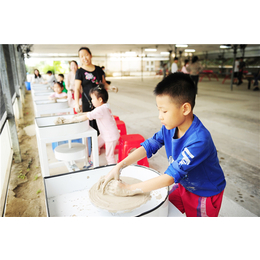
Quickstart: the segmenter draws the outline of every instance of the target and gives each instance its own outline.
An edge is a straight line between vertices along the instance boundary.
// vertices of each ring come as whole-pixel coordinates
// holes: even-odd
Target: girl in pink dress
[[[62,83],[58,82],[57,81],[54,85],[54,93],[52,93],[49,97],[50,100],[63,99],[67,99],[67,94],[64,92],[62,92],[63,88],[63,87]]]
[[[96,119],[96,120],[100,134],[98,137],[98,144],[99,150],[105,143],[106,149],[106,155],[107,165],[116,163],[114,152],[116,145],[120,135],[114,118],[110,109],[107,103],[108,97],[108,93],[103,84],[100,84],[96,87],[91,89],[90,92],[91,101],[95,109],[89,112],[82,113],[74,117],[75,118],[65,120],[64,123],[80,122],[86,120],[91,120]]]

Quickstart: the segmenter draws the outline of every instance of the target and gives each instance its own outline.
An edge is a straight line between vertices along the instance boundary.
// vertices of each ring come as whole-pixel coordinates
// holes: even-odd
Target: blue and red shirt
[[[182,137],[178,139],[174,139],[176,128],[168,130],[163,125],[160,131],[156,133],[153,137],[148,139],[140,144],[145,148],[148,159],[159,150],[164,145],[166,150],[166,154],[169,162],[169,166],[165,172],[165,173],[174,178],[175,183],[181,183],[182,186],[189,191],[199,196],[208,197],[218,194],[223,191],[226,185],[224,174],[219,164],[219,161],[217,155],[217,151],[209,132],[201,122],[195,114],[192,124]]]

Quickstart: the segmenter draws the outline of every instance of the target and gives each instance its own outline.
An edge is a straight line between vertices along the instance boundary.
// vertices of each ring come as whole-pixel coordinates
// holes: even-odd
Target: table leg
[[[94,168],[99,166],[99,158],[98,147],[97,132],[94,132],[96,133],[91,136],[92,144],[92,150],[93,166]]]
[[[42,158],[41,163],[42,176],[44,177],[46,176],[50,176],[49,166],[47,154],[46,144],[45,142],[41,142],[41,149],[39,151],[39,156]]]

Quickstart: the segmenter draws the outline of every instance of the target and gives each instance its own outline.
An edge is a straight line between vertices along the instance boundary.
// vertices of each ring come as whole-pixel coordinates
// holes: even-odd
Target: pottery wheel
[[[108,210],[110,212],[126,211],[125,212],[131,211],[136,208],[147,202],[151,197],[150,198],[150,193],[137,194],[137,195],[126,197],[121,197],[108,194],[104,194],[99,190],[97,188],[97,183],[95,183],[89,191],[89,197],[92,203],[97,207]],[[121,180],[124,182],[128,184],[134,184],[142,181],[135,178],[129,177],[123,177],[122,175]]]

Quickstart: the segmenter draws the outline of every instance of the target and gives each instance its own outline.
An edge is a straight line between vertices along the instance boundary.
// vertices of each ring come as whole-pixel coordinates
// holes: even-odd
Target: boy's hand
[[[98,186],[97,188],[102,190],[102,193],[104,193],[105,188],[108,183],[112,180],[119,180],[120,171],[119,170],[117,167],[114,167],[106,176],[102,176],[99,180],[98,182]]]
[[[131,185],[124,183],[120,181],[114,180],[113,180],[109,182],[106,188],[106,192],[113,195],[123,197],[129,196],[133,196],[137,194],[142,193],[142,191],[140,190],[134,190],[136,191],[131,190]]]

